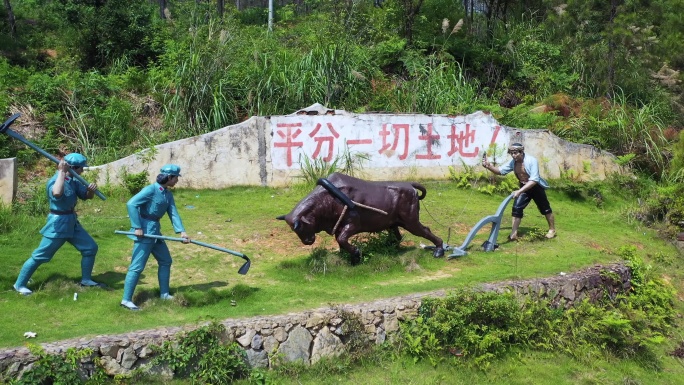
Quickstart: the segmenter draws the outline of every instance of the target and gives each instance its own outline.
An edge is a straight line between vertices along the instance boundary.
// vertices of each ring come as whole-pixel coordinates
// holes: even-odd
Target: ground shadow
[[[62,294],[66,292],[72,292],[77,289],[89,289],[80,285],[81,278],[58,273],[54,273],[43,279],[30,279],[27,287],[35,292],[40,292],[42,291],[51,294]],[[93,278],[96,282],[105,283],[107,287],[96,287],[99,289],[110,291],[115,289],[98,276]],[[12,288],[15,281],[13,279],[6,284],[11,288]],[[7,279],[3,278],[1,282],[4,287]]]
[[[259,291],[260,289],[242,284],[238,284],[228,288],[228,283],[221,281],[214,281],[205,283],[175,287],[172,286],[171,293],[174,297],[172,302],[185,307],[199,307],[211,305],[221,302],[226,302],[235,305],[236,301],[246,299]],[[133,301],[140,306],[148,302],[161,301],[159,289],[139,290],[134,296]]]
[[[116,289],[123,289],[126,275],[125,273],[115,272],[112,271],[104,273],[95,275],[91,278],[97,282],[106,284],[109,288]],[[140,278],[141,280],[145,278],[145,274],[141,274]]]

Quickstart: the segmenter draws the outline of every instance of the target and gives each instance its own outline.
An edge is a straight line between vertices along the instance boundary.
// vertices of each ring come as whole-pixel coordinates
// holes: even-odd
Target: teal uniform
[[[159,220],[167,213],[177,234],[185,231],[172,194],[169,190],[158,183],[154,183],[145,187],[127,202],[127,209],[131,224],[131,232],[138,228],[143,229],[144,234],[161,235]],[[125,279],[123,301],[132,301],[132,297],[140,276],[145,267],[150,254],[152,254],[159,264],[158,275],[160,290],[162,294],[169,294],[170,268],[173,261],[166,243],[162,240],[144,237],[139,238],[130,234],[129,238],[134,240],[132,259]]]
[[[95,241],[81,225],[74,210],[78,199],[86,200],[87,187],[69,175],[65,176],[64,190],[62,196],[58,198],[53,195],[52,188],[59,174],[59,170],[46,184],[49,203],[50,213],[47,218],[47,224],[39,231],[43,236],[41,243],[24,264],[14,287],[25,287],[38,266],[51,260],[56,252],[64,243],[68,242],[74,246],[82,255],[81,261],[82,281],[90,281],[98,246]]]

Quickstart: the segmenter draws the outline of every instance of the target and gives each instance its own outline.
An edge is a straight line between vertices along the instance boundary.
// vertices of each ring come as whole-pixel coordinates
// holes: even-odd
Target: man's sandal
[[[551,239],[555,237],[556,235],[556,231],[554,230],[549,230],[545,236],[547,239]]]

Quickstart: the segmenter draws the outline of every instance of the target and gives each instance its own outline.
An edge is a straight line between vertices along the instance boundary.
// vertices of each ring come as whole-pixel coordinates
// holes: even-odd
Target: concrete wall
[[[17,192],[17,165],[16,158],[10,158],[8,159],[0,159],[0,204],[8,206],[10,207]]]
[[[479,112],[465,116],[377,114],[355,114],[337,110],[330,110],[317,104],[287,116],[253,117],[244,122],[199,136],[163,144],[108,164],[89,168],[89,172],[97,172],[96,176],[84,175],[102,185],[109,183],[116,185],[121,183],[123,173],[137,173],[148,170],[152,182],[163,164],[175,163],[183,167],[180,187],[218,189],[238,185],[287,186],[301,171],[301,162],[306,158],[310,161],[333,160],[346,152],[350,154],[362,154],[370,160],[363,163],[363,177],[372,180],[443,179],[449,175],[449,167],[478,166],[484,153],[498,164],[508,159],[504,149],[512,142],[523,142],[527,152],[539,159],[541,175],[547,179],[558,178],[568,170],[581,179],[603,179],[608,175],[625,171],[615,163],[615,157],[592,146],[571,143],[559,138],[547,130],[519,130],[499,125],[490,114]]]
[[[222,322],[226,330],[223,340],[236,341],[245,351],[251,367],[273,367],[273,353],[287,362],[300,361],[307,365],[315,363],[323,357],[334,357],[344,353],[352,329],[347,323],[358,321],[362,324],[361,338],[365,338],[368,343],[381,344],[395,336],[399,329],[399,322],[416,318],[423,297],[444,297],[448,293],[444,290],[381,300],[369,303],[347,305],[276,316],[266,316],[235,320],[227,319]],[[89,348],[94,352],[91,357],[80,361],[80,372],[85,377],[91,376],[95,368],[95,358],[100,358],[102,366],[109,375],[126,374],[137,368],[165,377],[172,377],[173,373],[167,368],[151,366],[152,345],[160,346],[166,341],[172,341],[197,326],[187,327],[176,327],[143,331],[119,335],[88,337],[40,345],[50,354],[61,354],[70,348],[82,349]],[[575,273],[531,280],[513,281],[482,285],[479,289],[498,293],[511,292],[521,295],[532,295],[548,301],[555,306],[569,307],[585,298],[591,301],[628,292],[631,287],[631,272],[623,263],[605,266],[595,266]],[[18,377],[27,370],[36,359],[26,347],[0,350],[0,381]]]

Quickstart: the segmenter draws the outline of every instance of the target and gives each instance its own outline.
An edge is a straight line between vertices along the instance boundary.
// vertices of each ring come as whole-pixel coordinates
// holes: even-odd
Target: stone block
[[[0,204],[10,207],[17,192],[17,165],[16,158],[8,158],[6,159],[0,159]]]

